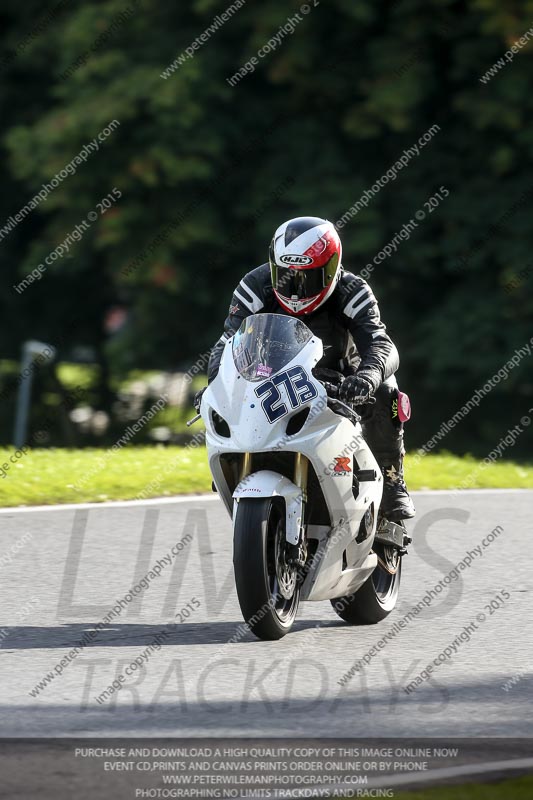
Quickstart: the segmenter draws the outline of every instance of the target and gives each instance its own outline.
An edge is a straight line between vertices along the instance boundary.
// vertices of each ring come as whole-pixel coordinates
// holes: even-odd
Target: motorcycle
[[[291,631],[300,602],[329,600],[337,614],[349,624],[374,624],[385,618],[396,605],[400,585],[402,558],[410,541],[403,524],[389,522],[379,513],[383,481],[380,469],[362,434],[360,419],[354,408],[338,401],[333,383],[319,380],[316,366],[324,354],[322,343],[299,318],[267,313],[246,317],[236,334],[226,342],[217,376],[203,393],[198,417],[204,419],[209,464],[215,487],[233,521],[235,582],[241,611],[250,630],[260,639],[275,641]]]

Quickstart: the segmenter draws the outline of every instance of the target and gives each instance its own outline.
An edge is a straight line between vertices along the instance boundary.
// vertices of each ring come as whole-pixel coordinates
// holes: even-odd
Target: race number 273
[[[255,391],[258,398],[262,398],[262,407],[270,423],[273,423],[289,413],[289,407],[282,399],[279,387],[283,385],[290,407],[294,409],[318,396],[317,388],[310,382],[309,377],[303,367],[296,366],[277,375],[259,386]]]

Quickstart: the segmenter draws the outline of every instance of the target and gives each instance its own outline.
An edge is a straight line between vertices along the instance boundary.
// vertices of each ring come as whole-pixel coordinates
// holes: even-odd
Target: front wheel
[[[234,531],[234,569],[237,594],[243,616],[254,635],[263,640],[276,640],[287,634],[291,629],[298,609],[300,593],[297,566],[288,562],[288,546],[285,535],[285,502],[280,498],[244,498],[239,501],[236,512]]]
[[[378,557],[378,564],[372,573],[359,590],[348,596],[333,599],[330,601],[335,611],[342,619],[350,624],[376,624],[388,616],[394,608],[398,597],[401,575],[401,565],[402,561],[397,548],[376,544],[374,550]]]

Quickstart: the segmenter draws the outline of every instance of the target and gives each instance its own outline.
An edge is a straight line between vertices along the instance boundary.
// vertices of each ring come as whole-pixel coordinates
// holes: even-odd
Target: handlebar
[[[345,403],[339,399],[340,385],[316,378],[324,387],[329,398],[334,400],[349,408],[353,406],[370,405],[375,404],[376,400],[374,396],[369,396],[365,398],[362,397],[356,398],[348,404]]]
[[[339,414],[348,418],[355,422],[361,422],[361,414],[356,411],[354,407],[367,406],[376,403],[375,397],[371,396],[367,398],[357,398],[349,404],[340,400],[338,396],[340,388],[340,383],[332,383],[315,376],[318,381],[325,387],[328,398],[328,407],[335,413]]]

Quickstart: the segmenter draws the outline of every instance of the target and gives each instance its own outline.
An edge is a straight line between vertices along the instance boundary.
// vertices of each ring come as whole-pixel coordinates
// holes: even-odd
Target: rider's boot
[[[403,471],[403,454],[387,465],[380,465],[383,476],[383,492],[381,504],[381,511],[384,517],[392,522],[398,522],[415,516],[415,508],[406,486]]]

